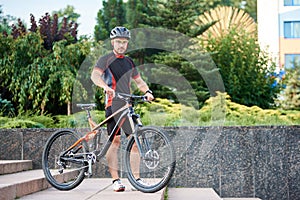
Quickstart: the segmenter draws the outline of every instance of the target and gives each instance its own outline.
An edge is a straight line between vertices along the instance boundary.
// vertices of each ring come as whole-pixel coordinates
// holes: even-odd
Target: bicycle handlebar
[[[145,96],[141,96],[132,94],[120,93],[115,93],[115,97],[120,99],[130,104],[135,103],[133,102],[137,102],[137,100],[141,100],[141,102],[147,102],[151,103],[147,100],[147,97]],[[84,110],[92,110],[95,106],[96,108],[96,104],[95,103],[92,103],[88,104],[76,104],[77,107],[79,107]]]
[[[146,96],[142,96],[131,94],[120,93],[116,93],[115,96],[115,97],[125,101],[128,103],[131,103],[135,101],[140,100],[143,102],[150,102],[148,101]]]

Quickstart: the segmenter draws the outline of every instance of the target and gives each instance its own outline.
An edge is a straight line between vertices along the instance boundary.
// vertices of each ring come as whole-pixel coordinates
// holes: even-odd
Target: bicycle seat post
[[[77,106],[86,111],[86,114],[88,122],[90,126],[91,130],[97,125],[92,119],[91,115],[91,111],[95,106],[96,108],[96,104],[77,104]]]
[[[86,110],[85,108],[87,115],[87,119],[90,119],[91,118],[90,109],[88,107]]]

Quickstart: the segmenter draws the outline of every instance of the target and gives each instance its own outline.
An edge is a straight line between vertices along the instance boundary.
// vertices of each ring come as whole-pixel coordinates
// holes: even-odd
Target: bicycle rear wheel
[[[150,127],[139,129],[137,135],[143,154],[142,158],[138,152],[137,153],[134,137],[129,140],[126,150],[125,157],[125,165],[129,182],[138,190],[147,193],[151,193],[156,192],[160,190],[166,186],[169,182],[174,172],[176,163],[175,158],[175,152],[169,137],[160,130],[156,128]]]
[[[57,189],[62,190],[70,190],[78,186],[83,180],[85,176],[85,172],[87,171],[86,154],[87,147],[85,141],[77,145],[70,149],[69,148],[80,138],[79,135],[72,131],[68,130],[61,130],[56,132],[50,137],[46,143],[43,153],[42,158],[42,166],[44,174],[47,180],[51,185]]]

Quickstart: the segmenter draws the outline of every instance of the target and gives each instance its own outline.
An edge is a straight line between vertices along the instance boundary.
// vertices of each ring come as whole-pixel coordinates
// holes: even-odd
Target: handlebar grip
[[[126,101],[141,100],[144,102],[150,102],[148,101],[146,96],[142,96],[131,94],[120,93],[116,93],[115,97]]]
[[[142,96],[142,101],[145,102],[151,103],[152,102],[148,101],[147,96]]]

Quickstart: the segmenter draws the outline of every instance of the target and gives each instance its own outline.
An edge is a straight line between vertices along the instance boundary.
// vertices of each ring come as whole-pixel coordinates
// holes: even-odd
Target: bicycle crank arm
[[[88,163],[88,172],[87,174],[90,178],[92,175],[92,166],[96,161],[96,157],[95,153],[91,153],[87,155]]]
[[[60,160],[64,162],[67,161],[78,164],[88,164],[88,161],[80,159],[68,158],[60,158]]]

